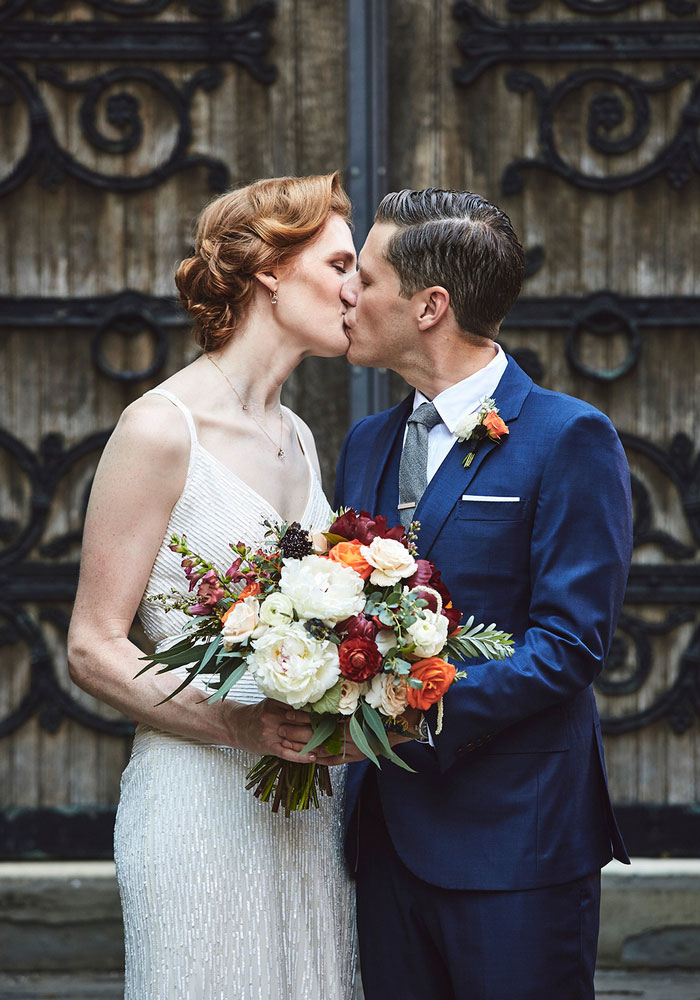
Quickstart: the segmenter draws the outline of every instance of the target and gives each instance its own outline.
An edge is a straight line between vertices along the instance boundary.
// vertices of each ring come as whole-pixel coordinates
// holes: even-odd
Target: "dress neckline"
[[[183,413],[190,433],[191,445],[191,455],[185,482],[189,482],[193,463],[193,454],[196,450],[201,453],[262,504],[282,523],[286,523],[284,518],[272,503],[212,452],[203,446],[199,440],[194,419],[191,412],[181,399],[169,390],[157,386],[144,395],[153,394],[161,395],[168,399]],[[281,407],[287,412],[292,422],[296,436],[307,466],[309,483],[306,501],[303,511],[299,519],[293,519],[302,524],[312,504],[315,483],[318,479],[301,437],[296,415],[287,406]]]
[[[277,520],[282,523],[288,523],[275,506],[249,483],[236,473],[212,452],[206,448],[198,440],[194,443],[200,453],[201,453],[221,470],[272,512]],[[306,501],[301,517],[292,519],[302,525],[312,503],[314,484],[317,477],[299,437],[298,431],[295,424],[295,430],[306,461],[309,475],[309,484]]]

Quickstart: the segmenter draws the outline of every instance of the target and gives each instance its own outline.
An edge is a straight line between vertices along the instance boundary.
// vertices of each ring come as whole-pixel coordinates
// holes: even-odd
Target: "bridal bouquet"
[[[407,730],[401,716],[408,707],[424,710],[439,703],[438,734],[441,727],[442,696],[462,675],[449,660],[478,656],[501,659],[512,654],[512,637],[492,626],[474,625],[473,616],[464,626],[438,570],[431,562],[416,557],[416,521],[407,533],[402,526],[388,528],[386,518],[348,509],[323,532],[312,534],[295,523],[275,525],[265,521],[267,544],[255,550],[241,543],[230,545],[236,559],[224,573],[189,548],[185,536],[172,536],[170,548],[180,554],[190,593],[163,595],[151,598],[194,617],[182,637],[162,651],[145,657],[147,664],[137,676],[157,664],[162,672],[185,666],[188,675],[170,697],[174,696],[199,675],[209,675],[212,702],[226,697],[247,670],[265,696],[309,713],[314,734],[302,752],[324,745],[331,754],[341,754],[346,729],[358,748],[378,767],[381,754],[400,767],[412,770],[392,749],[387,732]],[[332,794],[327,767],[316,763],[296,763],[265,755],[248,773],[248,786],[261,801],[272,800],[273,812],[283,807],[286,814],[318,804],[318,793]]]

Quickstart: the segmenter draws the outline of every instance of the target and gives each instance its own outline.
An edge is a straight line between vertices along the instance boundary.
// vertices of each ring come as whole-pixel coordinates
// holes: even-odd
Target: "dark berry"
[[[302,528],[298,522],[293,522],[286,531],[280,543],[280,549],[283,557],[287,559],[300,559],[312,553],[313,549],[312,543],[308,532]]]

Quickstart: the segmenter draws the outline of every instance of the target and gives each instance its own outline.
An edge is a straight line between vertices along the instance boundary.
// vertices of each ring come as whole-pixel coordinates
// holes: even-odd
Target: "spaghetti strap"
[[[186,422],[190,436],[190,454],[187,472],[187,481],[189,481],[190,476],[196,456],[196,448],[198,444],[198,439],[194,420],[190,411],[180,399],[168,390],[161,387],[156,387],[143,394],[144,396],[151,395],[161,395],[166,398],[181,411]]]
[[[284,408],[291,418],[299,444],[308,466],[312,473],[312,479],[315,472],[308,451],[304,443],[299,424],[299,419],[295,413],[288,407],[284,407]]]

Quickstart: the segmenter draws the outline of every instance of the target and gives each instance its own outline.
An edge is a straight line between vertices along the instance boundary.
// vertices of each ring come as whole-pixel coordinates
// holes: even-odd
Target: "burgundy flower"
[[[239,556],[232,564],[226,572],[225,576],[234,582],[238,582],[244,578],[244,575],[239,572],[239,570],[243,560]]]
[[[190,615],[204,615],[209,614],[216,603],[224,596],[225,592],[219,582],[217,574],[214,570],[209,570],[201,579],[197,592],[198,602],[190,606],[188,610]]]
[[[407,540],[405,530],[400,524],[389,529],[386,516],[378,515],[374,518],[366,511],[357,512],[351,508],[338,518],[329,528],[328,532],[342,537],[348,540],[357,540],[365,545],[369,545],[375,537],[390,538],[398,541],[407,546]]]
[[[360,683],[369,679],[379,672],[382,662],[382,656],[374,641],[361,637],[347,639],[341,643],[338,650],[341,674],[350,680]]]
[[[192,591],[201,578],[202,579],[204,575],[204,571],[200,568],[198,568],[198,562],[194,559],[190,557],[186,557],[181,560],[181,565],[189,582],[189,590]]]
[[[378,628],[374,621],[367,617],[363,612],[358,615],[353,616],[339,623],[336,627],[337,632],[344,635],[348,638],[354,638],[361,637],[369,640],[373,640],[377,634]]]
[[[407,582],[410,587],[418,589],[418,595],[427,601],[427,608],[432,611],[437,611],[438,603],[434,595],[426,591],[420,591],[421,585],[427,586],[436,591],[440,596],[443,604],[441,613],[448,621],[449,634],[453,632],[461,621],[462,613],[459,609],[452,607],[452,597],[446,585],[442,580],[440,571],[436,569],[432,563],[426,560],[417,560],[418,568],[416,574]],[[430,567],[431,571],[427,576],[427,567]]]

